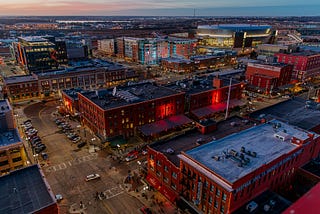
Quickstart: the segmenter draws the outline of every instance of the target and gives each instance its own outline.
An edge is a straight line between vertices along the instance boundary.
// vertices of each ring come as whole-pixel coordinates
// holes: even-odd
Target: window
[[[167,173],[168,172],[168,168],[165,164],[164,169]]]
[[[161,172],[159,171],[156,172],[156,173],[159,178],[161,176]]]
[[[164,182],[167,183],[169,182],[169,179],[167,177],[163,177]]]
[[[14,161],[12,162],[17,162],[22,160],[22,158],[20,157],[15,158],[11,159]]]
[[[209,199],[209,204],[212,204],[212,196],[210,196]]]
[[[160,166],[161,166],[161,164],[160,160],[157,160],[157,165]]]
[[[225,209],[223,205],[222,205],[220,209],[221,213],[224,213]]]
[[[0,166],[3,166],[8,165],[8,160],[0,162]]]
[[[214,185],[212,183],[210,186],[210,191],[213,192],[214,190]]]
[[[217,196],[219,197],[220,195],[220,190],[218,189],[217,188],[216,195]]]
[[[174,172],[172,172],[172,177],[176,179],[177,178],[177,174]]]
[[[173,182],[171,185],[171,187],[175,190],[176,190],[176,186]]]
[[[150,159],[153,160],[154,158],[154,157],[151,153],[150,155]]]
[[[225,201],[226,201],[227,196],[224,192],[222,195],[222,200]]]
[[[216,200],[214,203],[214,207],[217,208],[218,208],[218,202]]]

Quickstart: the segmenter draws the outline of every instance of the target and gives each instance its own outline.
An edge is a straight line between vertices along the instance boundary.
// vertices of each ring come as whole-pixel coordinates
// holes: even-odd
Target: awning
[[[192,120],[187,117],[184,115],[176,115],[178,116],[173,116],[165,119],[163,120],[158,121],[151,124],[147,124],[140,127],[139,129],[143,135],[148,136],[155,134],[160,133],[164,131],[168,131],[172,129],[176,128],[180,126],[192,123]]]
[[[227,104],[228,103],[220,103],[212,105],[197,109],[192,111],[192,114],[198,118],[199,119],[205,118],[209,116],[213,116],[216,113],[221,112],[226,110]],[[244,101],[243,103],[242,101],[237,99],[232,99],[234,100],[230,100],[229,107],[230,108],[232,108],[238,106],[244,105]]]

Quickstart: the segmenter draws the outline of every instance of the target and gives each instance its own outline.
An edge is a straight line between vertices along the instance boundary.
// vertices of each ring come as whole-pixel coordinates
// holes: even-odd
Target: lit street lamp
[[[38,154],[34,154],[33,156],[34,158],[34,162],[38,164],[38,157],[39,155]]]

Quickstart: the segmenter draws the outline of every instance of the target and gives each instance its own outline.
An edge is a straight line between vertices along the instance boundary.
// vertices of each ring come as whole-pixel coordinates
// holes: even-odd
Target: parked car
[[[24,124],[29,123],[31,123],[31,120],[29,119],[23,122]]]
[[[35,152],[38,154],[46,149],[46,146],[43,144],[41,144],[35,147]]]
[[[63,196],[61,194],[57,194],[56,196],[55,194],[56,201],[59,202],[62,200],[63,200]]]
[[[86,144],[86,142],[82,142],[78,144],[77,147],[80,148],[84,147]]]
[[[42,151],[41,156],[43,160],[47,160],[48,158],[48,157],[47,153],[43,152]]]
[[[80,137],[75,133],[71,133],[68,135],[66,136],[71,140],[77,137]]]
[[[87,176],[86,175],[85,181],[87,181],[94,180],[100,178],[100,175],[98,174],[91,174]]]
[[[128,163],[130,161],[138,158],[139,152],[135,150],[130,152],[129,152],[126,157],[125,159]]]
[[[73,144],[74,143],[78,143],[81,139],[80,137],[76,137],[72,139]]]

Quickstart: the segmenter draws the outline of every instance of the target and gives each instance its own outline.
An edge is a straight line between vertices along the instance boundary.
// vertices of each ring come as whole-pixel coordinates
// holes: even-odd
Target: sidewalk
[[[159,214],[177,214],[178,212],[175,206],[167,199],[160,193],[156,190],[152,190],[148,189],[148,185],[143,179],[139,179],[139,183],[142,183],[142,185],[135,187],[136,186],[133,182],[133,184],[127,183],[125,185],[127,193],[132,196],[138,199],[144,206],[149,208],[152,212],[152,213]]]

